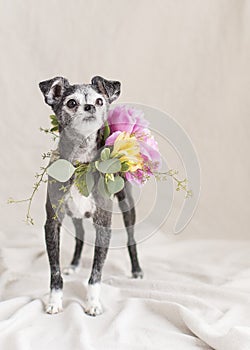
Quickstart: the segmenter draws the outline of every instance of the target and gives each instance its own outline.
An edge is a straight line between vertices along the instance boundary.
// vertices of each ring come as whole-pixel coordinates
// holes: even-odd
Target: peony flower
[[[130,134],[134,134],[135,133],[139,134],[143,134],[145,129],[149,126],[149,122],[144,118],[143,112],[134,108],[130,107],[126,105],[118,105],[113,109],[109,111],[107,120],[110,128],[111,134],[117,131],[123,132],[124,131]]]
[[[148,128],[149,122],[145,119],[142,111],[124,105],[122,106],[118,106],[109,112],[108,121],[111,133],[110,136],[106,139],[105,146],[113,146],[113,150],[111,154],[113,157],[117,157],[123,162],[129,165],[128,171],[124,173],[127,180],[139,184],[144,183],[149,177],[153,175],[153,172],[159,169],[161,162],[161,157],[159,152],[158,145],[156,141]]]
[[[125,174],[125,178],[129,181],[137,185],[139,184],[140,185],[144,183],[147,179],[143,170],[139,169],[132,173],[130,172],[126,172]]]
[[[157,163],[160,165],[161,161],[161,156],[159,152],[158,145],[153,136],[149,136],[151,137],[147,137],[143,140],[139,140],[140,150],[142,155],[146,157],[146,159],[150,161],[150,162]]]

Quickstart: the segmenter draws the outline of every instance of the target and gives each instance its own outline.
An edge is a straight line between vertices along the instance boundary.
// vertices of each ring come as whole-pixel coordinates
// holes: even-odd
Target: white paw
[[[76,271],[76,267],[72,265],[69,266],[64,268],[63,270],[63,274],[66,275],[70,275],[75,273]]]
[[[96,316],[102,314],[103,310],[101,304],[99,300],[100,292],[100,283],[97,283],[93,284],[88,284],[87,300],[87,304],[85,308],[85,313],[91,316]]]
[[[62,297],[63,295],[62,290],[58,289],[60,290],[52,290],[50,294],[49,301],[46,307],[46,313],[51,314],[56,314],[63,311],[62,302]]]
[[[91,301],[93,302],[88,302],[86,307],[85,308],[85,313],[91,316],[97,316],[103,313],[103,310],[101,305],[100,302],[98,302],[94,301],[96,302]]]
[[[141,278],[142,279],[144,275],[142,270],[138,271],[136,271],[132,273],[132,278],[136,278],[135,279]]]
[[[49,303],[46,308],[46,313],[51,314],[56,314],[63,311],[62,302],[61,304],[57,303]]]

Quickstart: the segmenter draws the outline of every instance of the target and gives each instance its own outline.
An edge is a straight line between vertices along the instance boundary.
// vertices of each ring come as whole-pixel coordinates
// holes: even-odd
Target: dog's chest
[[[95,157],[97,153],[96,145],[87,148],[82,145],[77,145],[79,146],[75,146],[71,155],[71,158],[73,162],[76,161],[78,161],[82,163],[87,163],[92,161]]]
[[[76,186],[72,185],[69,192],[66,197],[65,202],[65,206],[67,214],[72,217],[77,218],[83,218],[85,217],[85,213],[88,213],[92,215],[94,214],[96,208],[94,199],[91,193],[88,197],[81,195]]]
[[[97,152],[97,144],[96,140],[97,136],[97,133],[94,133],[89,136],[85,138],[73,133],[69,131],[62,135],[59,141],[59,148],[58,146],[60,157],[69,161],[74,164],[76,161],[80,162],[85,163],[93,161],[96,156]]]
[[[61,140],[61,149],[67,153],[68,151],[67,158],[73,164],[77,162],[86,163],[92,162],[95,158],[97,153],[96,134],[94,133],[86,139],[81,140],[81,143],[78,139],[74,140],[73,138]],[[73,184],[70,189],[65,199],[65,205],[66,213],[70,216],[76,218],[84,218],[86,212],[93,214],[95,210],[95,203],[92,195],[91,194],[87,197],[81,195],[76,186]]]

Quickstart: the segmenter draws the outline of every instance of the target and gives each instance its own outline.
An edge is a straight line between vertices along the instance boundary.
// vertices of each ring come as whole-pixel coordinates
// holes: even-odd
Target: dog
[[[102,314],[102,306],[100,300],[100,290],[102,271],[108,250],[111,234],[112,200],[106,199],[99,193],[97,185],[97,177],[91,194],[87,197],[82,196],[75,186],[72,178],[63,184],[64,194],[64,201],[59,201],[62,197],[62,183],[48,177],[46,208],[45,239],[50,268],[50,294],[46,310],[47,314],[55,314],[62,311],[63,281],[59,260],[60,230],[64,215],[70,215],[75,229],[75,251],[69,268],[64,271],[70,273],[74,272],[79,263],[84,241],[84,235],[83,218],[92,217],[96,233],[94,259],[91,273],[88,283],[87,300],[85,310],[86,314],[94,316]],[[95,160],[101,147],[100,134],[107,117],[110,104],[119,97],[121,89],[120,82],[105,79],[99,76],[92,77],[91,84],[79,84],[71,85],[68,80],[62,77],[56,77],[52,79],[40,82],[39,86],[46,103],[51,107],[57,118],[59,125],[59,139],[58,148],[59,158],[67,160],[73,164],[77,161],[83,163],[88,163]],[[143,278],[143,273],[138,260],[136,242],[134,238],[135,210],[130,183],[126,182],[124,189],[116,194],[128,236],[128,249],[132,267],[132,278]]]

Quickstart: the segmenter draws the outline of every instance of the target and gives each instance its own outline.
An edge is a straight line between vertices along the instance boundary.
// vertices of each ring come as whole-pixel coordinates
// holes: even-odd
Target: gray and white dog
[[[50,283],[50,295],[48,304],[46,308],[46,313],[53,314],[62,311],[63,281],[59,261],[60,229],[65,213],[71,217],[75,228],[76,237],[75,250],[71,264],[66,273],[72,273],[79,264],[80,257],[83,247],[84,237],[83,218],[92,216],[96,232],[94,259],[91,273],[88,283],[87,301],[85,311],[89,315],[95,316],[102,313],[102,307],[99,299],[102,270],[108,250],[111,233],[112,201],[103,197],[98,192],[97,185],[95,185],[89,197],[85,197],[80,194],[75,186],[72,177],[68,182],[63,184],[67,190],[64,194],[63,208],[55,216],[55,212],[62,197],[62,184],[49,178],[47,192],[46,210],[47,216],[45,227],[46,246],[50,265],[51,278]],[[91,84],[81,84],[71,85],[64,77],[57,77],[41,82],[39,86],[44,96],[46,103],[52,108],[59,122],[59,140],[58,149],[60,158],[73,162],[78,161],[85,163],[95,160],[102,145],[100,136],[103,125],[107,118],[109,106],[120,94],[120,82],[112,81],[96,76],[91,80]],[[144,276],[137,259],[136,243],[134,237],[135,211],[134,204],[129,183],[126,183],[125,189],[116,194],[123,217],[128,236],[128,249],[132,266],[132,276],[136,278]],[[94,179],[96,184],[98,179]]]

